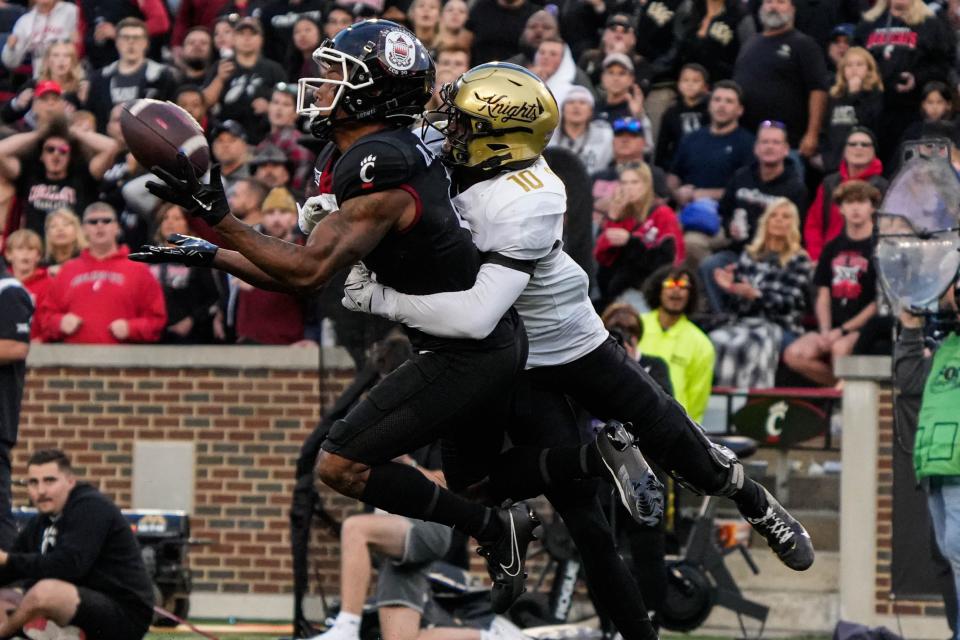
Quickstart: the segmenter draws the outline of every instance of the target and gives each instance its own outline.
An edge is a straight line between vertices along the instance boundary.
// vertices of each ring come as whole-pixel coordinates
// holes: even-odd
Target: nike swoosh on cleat
[[[510,577],[515,577],[519,574],[520,570],[519,546],[516,534],[514,518],[512,512],[510,515],[511,555],[511,561],[509,565],[505,565],[499,563],[502,570]]]

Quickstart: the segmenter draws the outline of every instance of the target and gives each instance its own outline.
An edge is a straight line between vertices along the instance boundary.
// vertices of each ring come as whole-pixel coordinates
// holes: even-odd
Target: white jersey
[[[566,209],[565,185],[551,170],[543,158],[530,168],[503,174],[474,185],[454,198],[453,203],[461,218],[470,229],[476,246],[483,252],[495,252],[510,258],[536,262],[535,272],[514,305],[523,320],[529,340],[528,368],[565,364],[581,357],[598,347],[608,335],[588,296],[588,276],[562,249],[563,222]]]

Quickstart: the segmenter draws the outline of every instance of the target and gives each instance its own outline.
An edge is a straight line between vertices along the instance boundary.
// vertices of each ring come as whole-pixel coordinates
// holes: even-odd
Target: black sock
[[[546,458],[546,467],[552,478],[561,479],[581,479],[603,477],[606,471],[605,466],[597,448],[592,442],[578,446],[562,446],[549,449]]]
[[[765,493],[760,485],[749,478],[745,478],[743,487],[730,497],[736,503],[741,514],[750,518],[759,518],[765,515],[768,507],[768,501]]]
[[[580,446],[560,446],[547,449],[525,446],[515,446],[502,453],[492,466],[490,477],[491,486],[496,496],[516,501],[535,497],[553,488],[560,487],[571,481],[599,477],[605,473],[605,468],[596,447],[592,443]]]
[[[440,523],[460,530],[484,542],[496,539],[501,533],[502,525],[491,509],[468,501],[433,483],[411,466],[392,462],[372,467],[365,487],[360,499],[364,502],[394,514]]]

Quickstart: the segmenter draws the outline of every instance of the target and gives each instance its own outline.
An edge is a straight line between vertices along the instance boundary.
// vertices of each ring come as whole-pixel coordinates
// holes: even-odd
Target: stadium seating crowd
[[[341,310],[337,280],[313,300],[262,291],[214,271],[165,265],[150,269],[160,288],[137,287],[123,304],[76,303],[96,273],[113,272],[118,279],[138,277],[116,256],[174,233],[210,234],[179,208],[161,203],[143,188],[149,174],[126,150],[119,124],[121,104],[140,97],[174,101],[192,114],[207,134],[235,215],[270,235],[301,243],[295,205],[309,195],[318,144],[297,112],[297,79],[320,72],[310,55],[321,42],[361,19],[380,16],[406,24],[435,55],[438,89],[473,65],[499,59],[521,64],[542,77],[557,98],[563,117],[550,145],[572,151],[587,170],[591,184],[567,184],[568,191],[593,193],[592,218],[568,221],[569,228],[592,228],[594,251],[577,252],[599,310],[613,301],[627,301],[661,329],[647,334],[642,348],[659,349],[653,339],[671,342],[669,314],[658,313],[672,289],[698,288],[696,308],[678,307],[685,333],[698,327],[717,349],[716,374],[725,383],[760,385],[829,382],[830,356],[889,351],[876,327],[888,312],[876,285],[870,238],[848,236],[854,211],[873,206],[897,166],[901,142],[933,132],[958,141],[954,118],[958,81],[958,0],[642,0],[445,0],[54,0],[0,3],[0,227],[10,271],[30,289],[38,308],[33,337],[39,341],[282,344],[343,344],[360,360],[365,346],[385,333],[387,324]],[[114,223],[122,244],[110,256],[90,251],[91,235]],[[160,324],[158,300],[136,300],[162,290],[166,317]],[[673,273],[653,288],[662,299],[646,299],[653,278]],[[62,325],[64,314],[76,316],[84,330]],[[95,318],[80,316],[83,307],[96,308]],[[745,361],[760,367],[752,373],[739,365]],[[113,330],[118,319],[129,329]]]

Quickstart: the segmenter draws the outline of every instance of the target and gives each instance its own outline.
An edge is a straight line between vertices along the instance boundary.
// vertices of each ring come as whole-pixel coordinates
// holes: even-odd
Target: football
[[[128,148],[140,165],[147,169],[156,166],[162,167],[175,176],[182,177],[177,161],[178,152],[183,152],[189,159],[200,176],[209,170],[210,152],[208,143],[201,127],[187,111],[173,103],[149,99],[139,99],[124,103],[120,120],[121,131]]]

